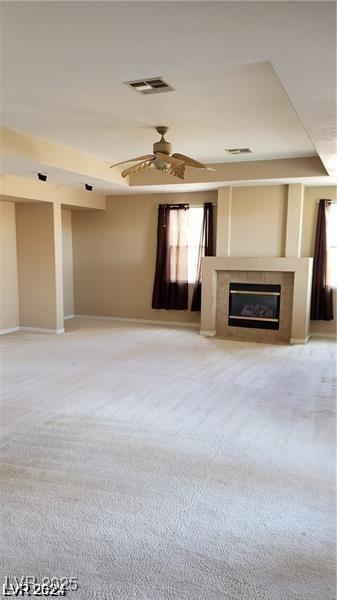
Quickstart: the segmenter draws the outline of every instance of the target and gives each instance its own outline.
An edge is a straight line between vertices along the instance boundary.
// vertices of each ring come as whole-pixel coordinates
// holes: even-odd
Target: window
[[[327,235],[328,257],[328,283],[332,288],[337,288],[337,202],[333,202],[328,206],[327,215]]]
[[[198,264],[199,250],[203,218],[203,207],[195,207],[191,206],[189,210],[188,227],[188,283],[194,284],[196,281]]]
[[[188,239],[188,213],[189,211],[181,209],[180,210],[174,209],[169,211],[169,238],[168,242],[169,246],[169,264],[170,281],[182,283],[186,282],[186,257],[187,253],[186,242]]]

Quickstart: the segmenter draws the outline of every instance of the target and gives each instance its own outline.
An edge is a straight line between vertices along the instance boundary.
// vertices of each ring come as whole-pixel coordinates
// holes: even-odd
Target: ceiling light
[[[85,184],[85,189],[88,191],[92,191],[93,189],[93,185],[87,184]]]
[[[47,176],[46,174],[38,173],[37,176],[38,174],[38,178],[41,182],[42,181],[46,182],[47,180]]]

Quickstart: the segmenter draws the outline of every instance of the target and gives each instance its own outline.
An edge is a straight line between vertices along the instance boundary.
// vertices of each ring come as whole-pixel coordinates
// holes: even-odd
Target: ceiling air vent
[[[135,81],[125,82],[129,87],[140,93],[144,95],[172,91],[175,89],[160,77],[155,78],[145,79]]]
[[[233,148],[229,149],[225,149],[225,152],[230,153],[228,154],[235,155],[251,153],[253,151],[249,148]]]

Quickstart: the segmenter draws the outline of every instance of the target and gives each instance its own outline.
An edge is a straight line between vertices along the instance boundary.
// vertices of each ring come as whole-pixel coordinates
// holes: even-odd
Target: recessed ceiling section
[[[153,127],[159,123],[170,125],[170,142],[181,152],[207,163],[224,161],[224,148],[252,148],[254,155],[228,156],[228,160],[255,160],[315,154],[316,149],[326,164],[335,150],[336,84],[336,4],[331,2],[4,2],[2,8],[1,104],[3,124],[9,128],[27,132],[86,152],[115,163],[127,156],[142,154],[153,145]],[[155,79],[162,79],[175,89],[174,93],[135,93],[123,83],[139,81],[156,90]]]
[[[190,156],[203,163],[210,163],[237,160],[261,160],[315,155],[315,149],[270,63],[266,61],[219,70],[201,70],[191,73],[174,72],[166,78],[175,88],[175,92],[144,97],[139,93],[132,93],[122,79],[102,88],[88,87],[83,94],[84,81],[79,81],[78,90],[63,88],[62,97],[56,98],[53,87],[49,88],[47,79],[44,93],[38,97],[29,97],[35,85],[33,80],[26,91],[19,96],[10,95],[10,89],[5,89],[6,95],[3,104],[3,119],[6,127],[31,132],[39,136],[95,155],[100,158],[116,163],[127,157],[148,154],[157,138],[154,128],[159,122],[169,125],[169,139],[175,151]],[[223,153],[225,149],[248,148],[254,149],[254,153],[234,155]]]

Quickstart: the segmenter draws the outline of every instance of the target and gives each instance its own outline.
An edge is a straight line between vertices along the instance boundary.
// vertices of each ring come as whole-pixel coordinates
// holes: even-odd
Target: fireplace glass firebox
[[[229,313],[228,324],[232,326],[279,330],[279,317],[281,285],[256,284],[236,283],[231,283],[229,290]]]

